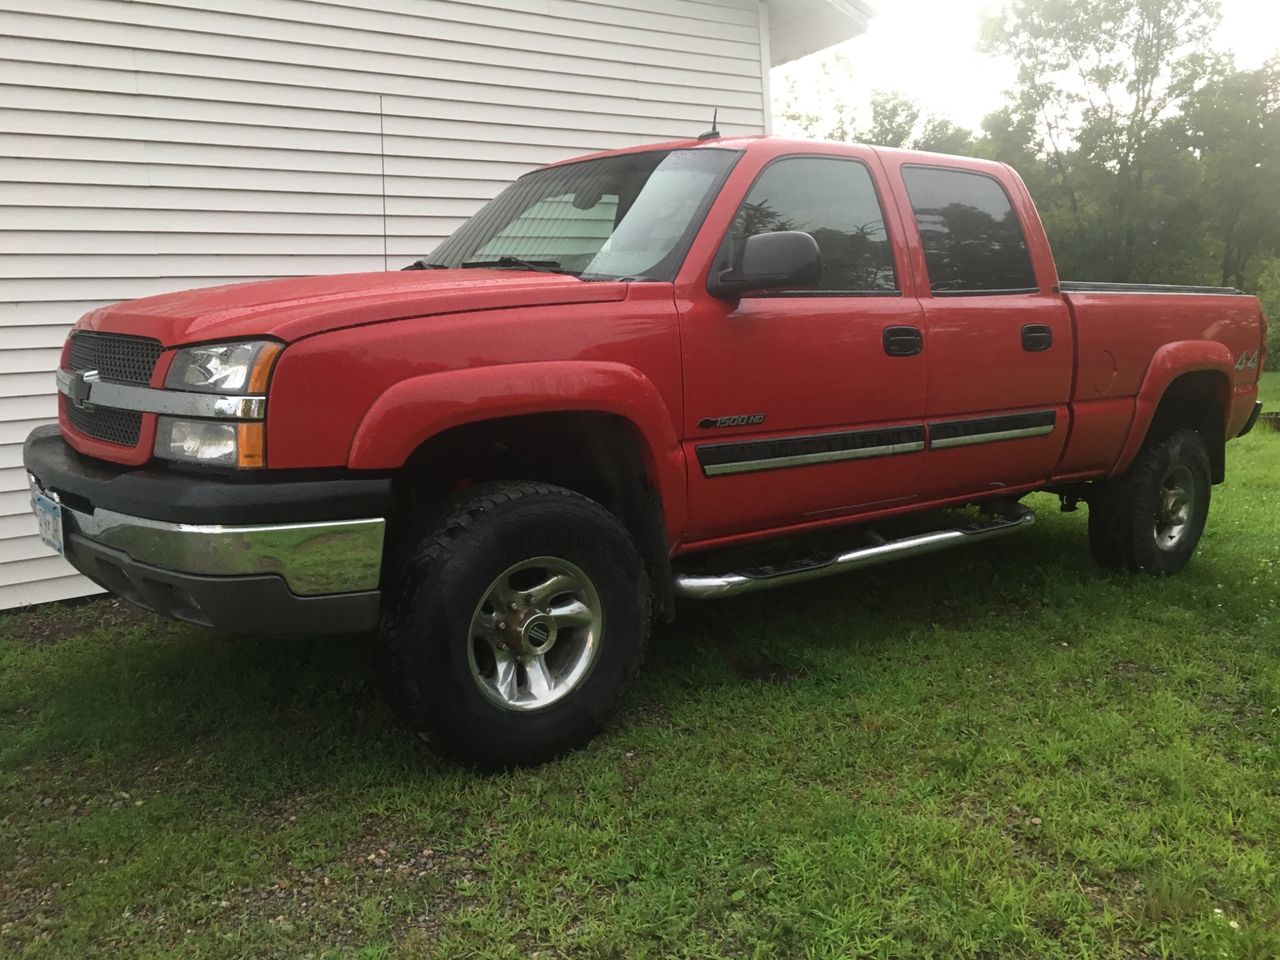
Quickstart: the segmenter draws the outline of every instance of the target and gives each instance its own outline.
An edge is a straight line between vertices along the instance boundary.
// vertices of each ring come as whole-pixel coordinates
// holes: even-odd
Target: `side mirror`
[[[746,239],[737,265],[712,276],[708,283],[708,292],[720,299],[735,299],[754,291],[812,286],[820,280],[822,272],[822,259],[819,247],[811,234],[799,231],[782,231],[752,235]]]

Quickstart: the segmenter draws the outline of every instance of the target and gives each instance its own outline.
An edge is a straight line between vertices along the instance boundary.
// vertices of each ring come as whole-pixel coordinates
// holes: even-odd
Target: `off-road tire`
[[[1211,473],[1207,448],[1201,435],[1195,430],[1182,429],[1142,449],[1125,476],[1096,485],[1090,493],[1088,525],[1090,547],[1094,558],[1103,566],[1162,576],[1178,573],[1190,560],[1202,535],[1209,510],[1211,495]],[[1175,543],[1162,548],[1159,532],[1163,489],[1175,472],[1191,480],[1188,516],[1184,528]]]
[[[645,568],[628,533],[616,517],[592,500],[560,487],[535,482],[495,482],[479,485],[441,506],[402,552],[388,578],[378,633],[378,667],[382,689],[399,720],[447,754],[487,770],[537,764],[584,745],[602,729],[618,709],[622,695],[638,671],[650,629],[650,591]],[[468,660],[473,617],[489,585],[505,570],[535,556],[564,559],[586,574],[598,595],[603,617],[598,649],[585,675],[560,699],[532,710],[514,710],[495,704],[483,690]]]

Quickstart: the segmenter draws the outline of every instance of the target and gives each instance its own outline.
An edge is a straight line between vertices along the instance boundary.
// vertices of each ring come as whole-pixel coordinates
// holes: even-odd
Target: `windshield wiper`
[[[425,259],[420,259],[400,269],[403,271],[412,270],[437,269],[448,269],[447,265],[438,263],[427,262]]]
[[[483,268],[487,267],[510,268],[515,268],[538,272],[544,272],[557,273],[577,276],[576,272],[563,269],[560,262],[555,260],[526,260],[521,258],[509,256],[503,256],[492,260],[476,261],[466,261],[461,264],[461,268]]]

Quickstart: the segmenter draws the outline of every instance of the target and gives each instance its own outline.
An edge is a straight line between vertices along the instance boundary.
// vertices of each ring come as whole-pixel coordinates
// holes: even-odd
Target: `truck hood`
[[[568,275],[496,269],[451,270],[363,273],[283,279],[180,291],[111,305],[89,312],[77,326],[81,329],[158,338],[167,347],[204,341],[269,336],[288,342],[333,329],[397,319],[503,308],[615,301],[626,298],[625,282],[584,282]]]

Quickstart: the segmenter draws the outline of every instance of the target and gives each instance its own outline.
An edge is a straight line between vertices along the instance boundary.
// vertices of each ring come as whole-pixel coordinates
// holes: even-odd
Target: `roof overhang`
[[[769,27],[770,66],[777,66],[860,35],[864,32],[873,13],[872,8],[861,0],[767,0]]]

